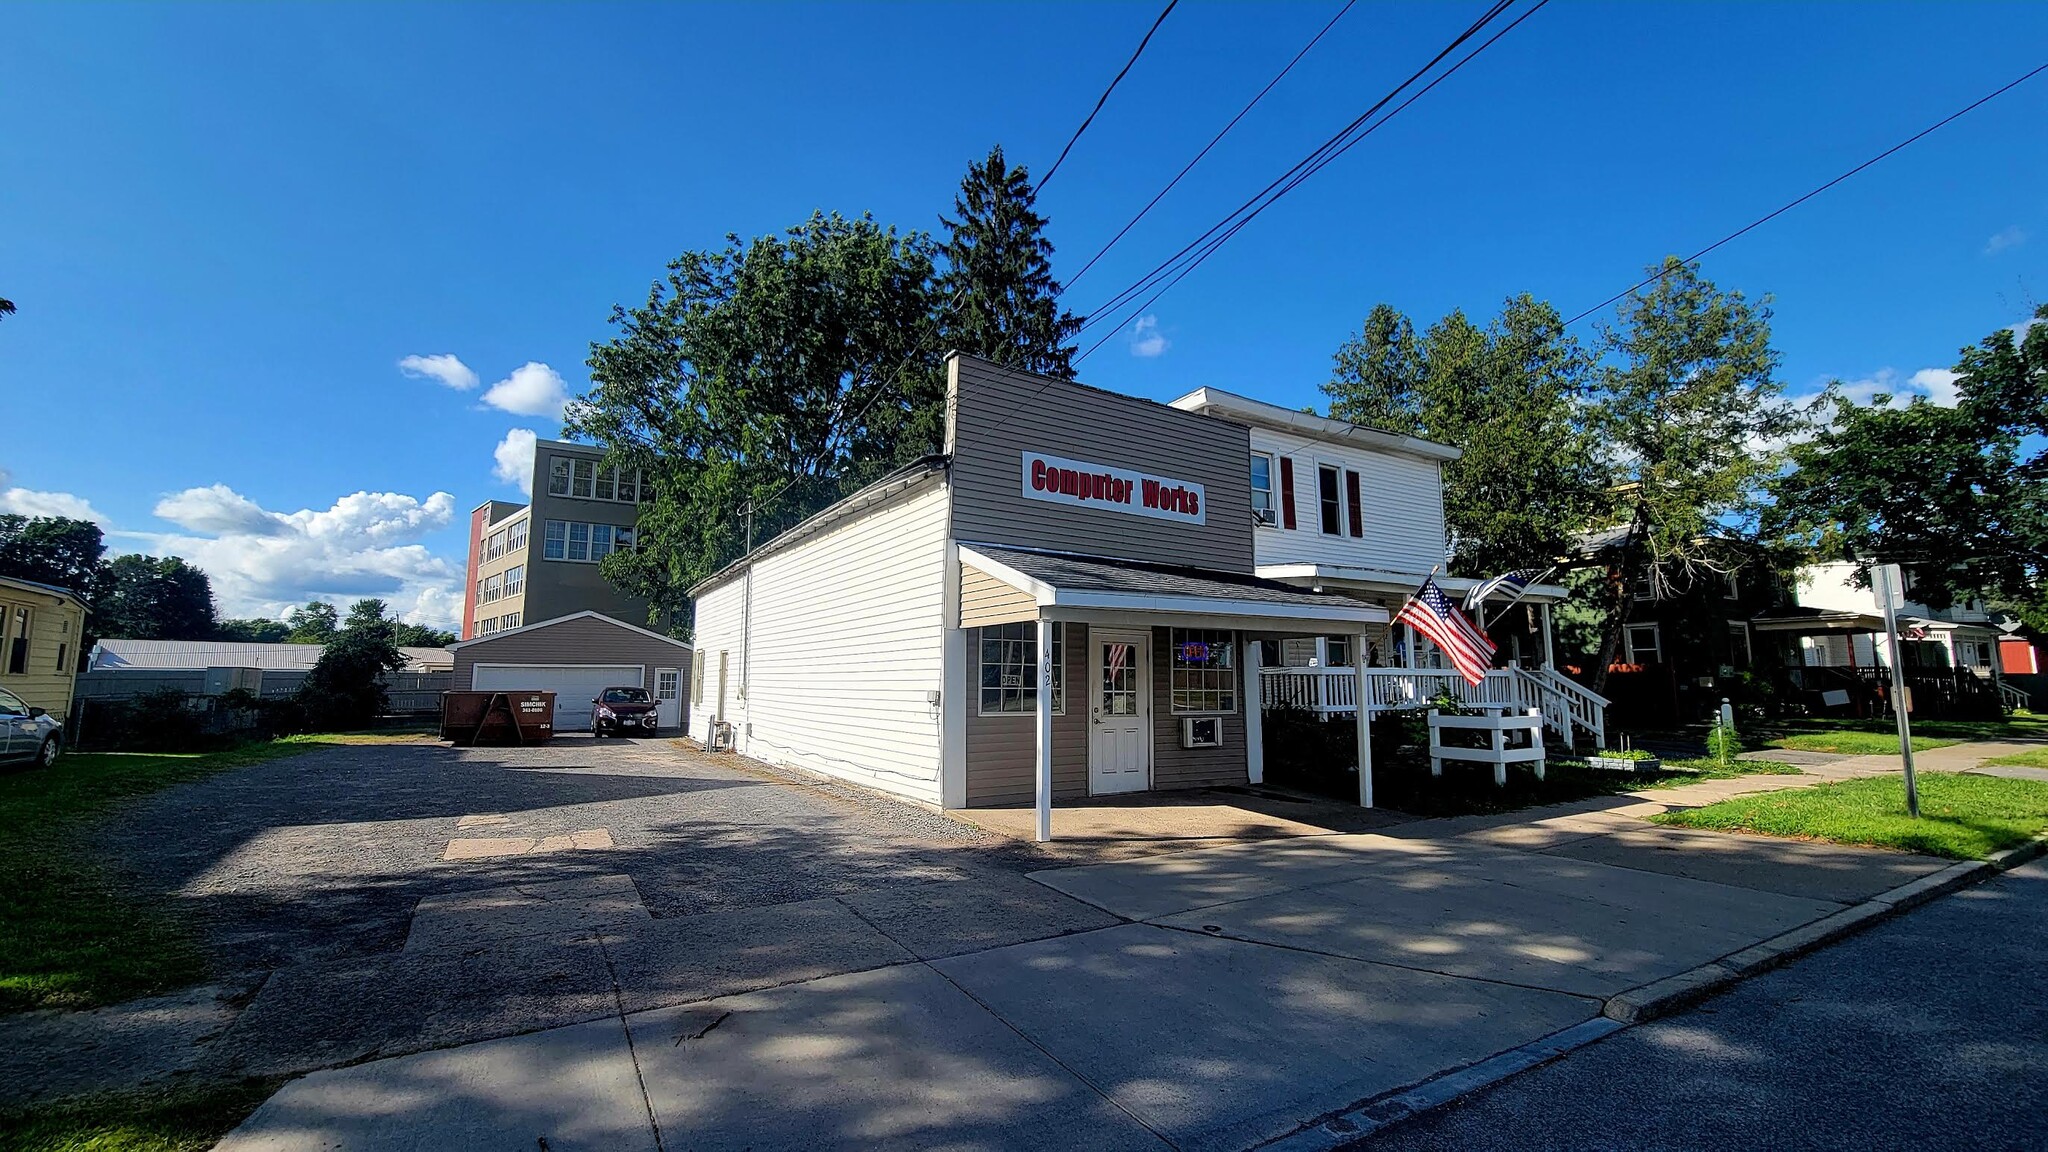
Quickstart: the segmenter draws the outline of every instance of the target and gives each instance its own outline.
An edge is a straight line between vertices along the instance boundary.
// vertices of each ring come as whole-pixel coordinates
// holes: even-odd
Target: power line
[[[1052,166],[1037,183],[1034,193],[1041,191],[1059,169],[1069,153],[1102,109],[1110,95],[1135,64],[1161,25],[1177,4],[1179,0],[1169,0],[1142,39],[1130,58],[1105,89],[1090,112],[1063,148]]]
[[[1257,206],[1225,218],[1228,226],[1219,234],[1191,245],[1138,283],[1159,283],[1158,289],[1130,314],[1135,317],[1143,313],[1269,207],[1350,150],[1539,11],[1550,1],[1542,0],[1479,45],[1387,113],[1358,132],[1353,130],[1500,14],[1511,0],[1497,5],[1429,63],[1315,153],[1306,161],[1267,189],[1248,203]],[[1074,359],[1078,363],[1110,340],[1123,327],[1121,319]],[[1114,315],[1136,297],[1133,293],[1096,316]],[[1159,275],[1179,262],[1182,266],[1161,284]]]
[[[2048,64],[2043,64],[1812,190],[1692,254],[1682,262],[1689,264],[1852,177],[2047,70]],[[1568,327],[1630,294],[1669,275],[1669,270],[1661,270],[1565,321],[1564,326]]]
[[[1208,155],[1261,100],[1289,74],[1292,70],[1351,9],[1357,0],[1346,0],[1343,6],[1289,62],[1129,221],[1068,280],[1062,291],[1073,286],[1135,226],[1196,166]]]
[[[1339,148],[1352,133],[1414,83],[1501,14],[1515,0],[1498,0],[1491,8],[1427,63],[1303,159],[1252,196],[1204,233],[1135,282],[1113,296],[1094,312],[1082,328],[1094,327],[1106,315],[1112,315],[1125,304],[1168,275],[1172,269],[1196,249],[1207,243],[1283,185]]]

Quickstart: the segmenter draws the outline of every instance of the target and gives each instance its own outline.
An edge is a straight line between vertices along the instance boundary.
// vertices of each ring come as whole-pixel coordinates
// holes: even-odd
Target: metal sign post
[[[1897,608],[1904,595],[1903,580],[1898,565],[1880,564],[1873,568],[1872,575],[1885,620],[1893,696],[1893,708],[1896,718],[1903,764],[1906,800],[1909,817],[1918,818],[1919,808],[1910,733],[1909,708],[1897,619]]]

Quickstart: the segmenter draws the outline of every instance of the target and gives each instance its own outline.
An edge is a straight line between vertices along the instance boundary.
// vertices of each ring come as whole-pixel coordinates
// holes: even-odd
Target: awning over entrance
[[[1178,624],[1256,631],[1344,633],[1389,622],[1387,609],[1346,596],[1319,593],[1250,575],[976,544],[962,544],[958,550],[963,568],[961,626],[975,626],[1043,618],[1111,623],[1131,620],[1134,615],[1166,614]]]

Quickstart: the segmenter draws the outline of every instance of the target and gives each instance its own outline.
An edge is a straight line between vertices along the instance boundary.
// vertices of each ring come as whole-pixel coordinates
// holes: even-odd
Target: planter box
[[[1655,757],[1641,759],[1595,755],[1587,758],[1588,765],[1595,769],[1636,773],[1654,772],[1661,768],[1661,758]]]

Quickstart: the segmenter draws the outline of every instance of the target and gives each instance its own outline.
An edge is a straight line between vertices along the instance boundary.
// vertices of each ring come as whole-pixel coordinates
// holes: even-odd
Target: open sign
[[[1185,641],[1181,646],[1180,655],[1181,662],[1192,664],[1209,662],[1212,657],[1211,645],[1206,641]]]

